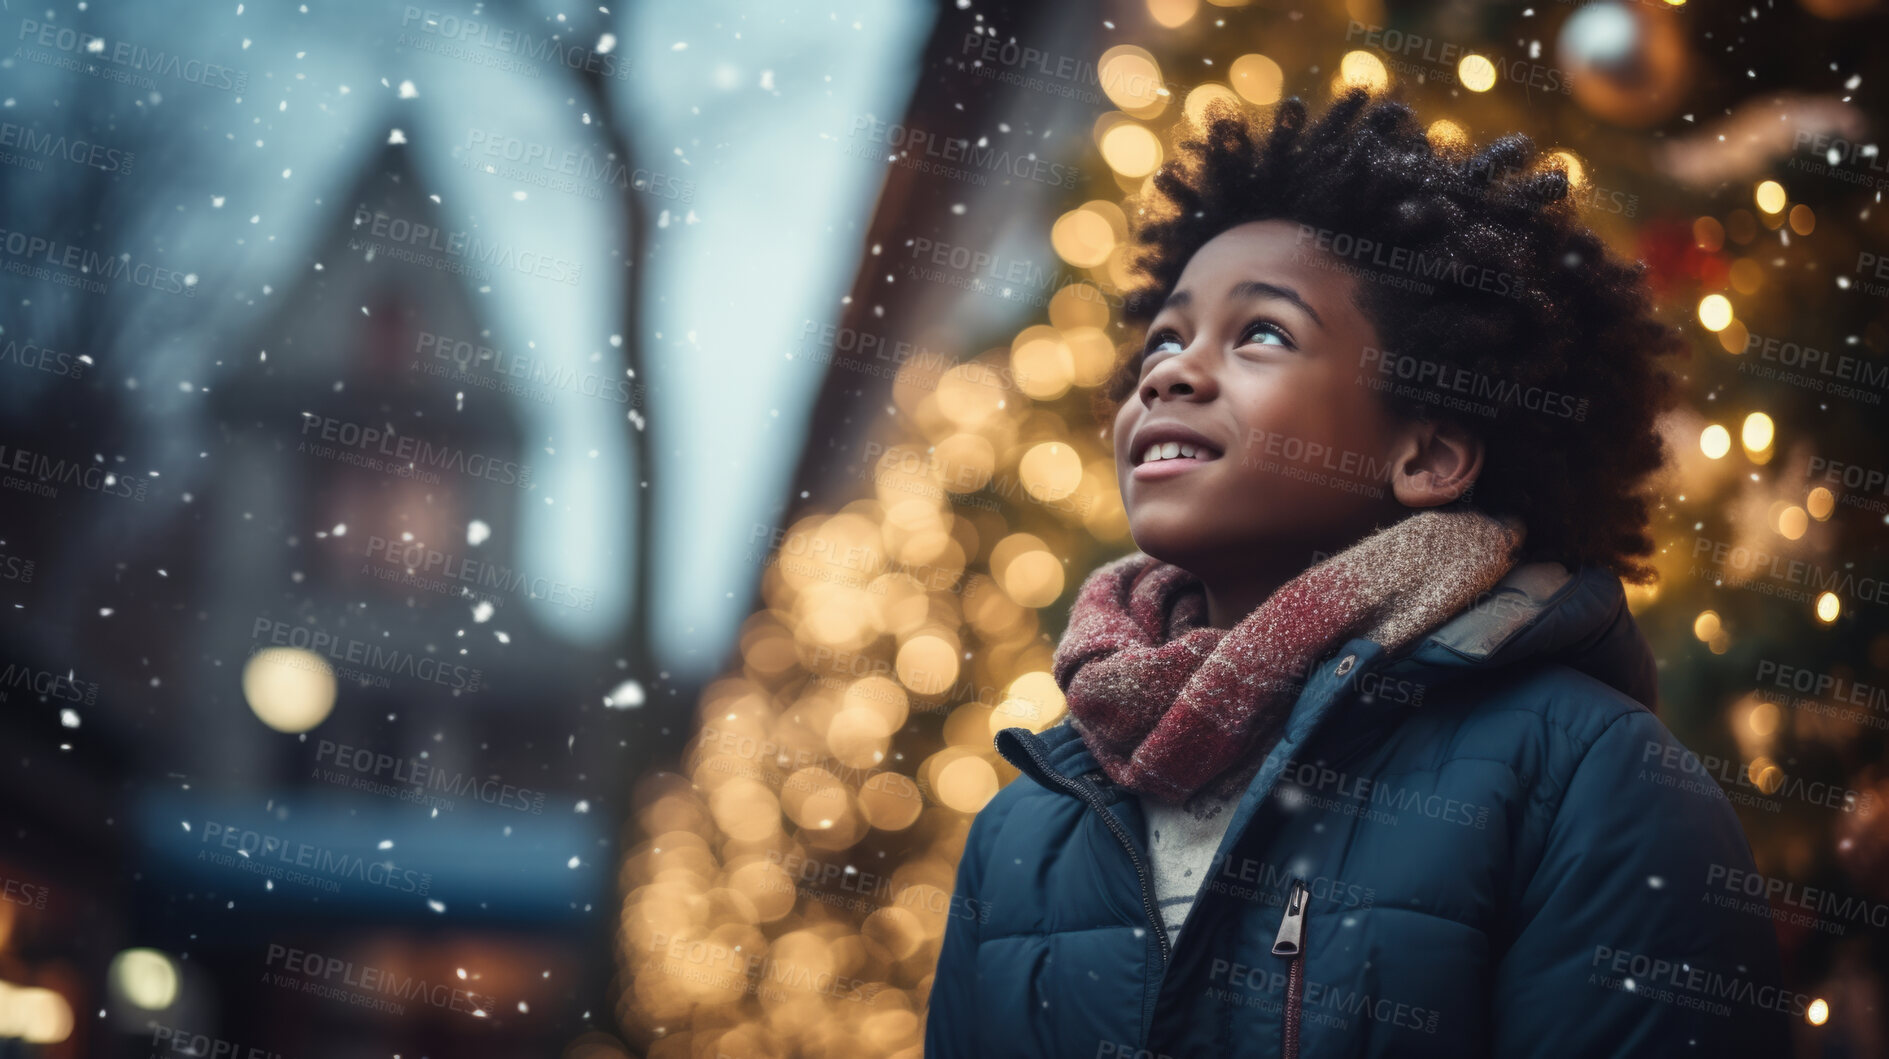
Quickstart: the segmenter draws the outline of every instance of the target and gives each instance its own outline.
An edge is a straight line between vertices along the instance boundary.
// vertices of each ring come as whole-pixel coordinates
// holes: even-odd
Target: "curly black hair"
[[[1300,224],[1301,246],[1318,246],[1323,262],[1355,276],[1358,303],[1386,347],[1369,365],[1387,385],[1374,385],[1396,414],[1452,420],[1484,441],[1484,466],[1471,497],[1482,511],[1519,516],[1528,526],[1526,557],[1603,565],[1630,582],[1650,581],[1647,479],[1665,460],[1656,419],[1675,402],[1675,384],[1658,359],[1688,349],[1679,330],[1656,320],[1640,262],[1620,261],[1579,218],[1564,167],[1538,163],[1538,150],[1526,135],[1507,135],[1480,149],[1432,143],[1406,103],[1354,89],[1336,98],[1323,116],[1308,124],[1306,104],[1295,96],[1276,105],[1269,130],[1257,118],[1221,104],[1210,110],[1202,132],[1154,175],[1149,201],[1133,202],[1135,238],[1144,248],[1132,263],[1147,281],[1124,294],[1122,323],[1143,332],[1194,253],[1217,234],[1245,222],[1280,218]],[[1141,356],[1133,347],[1101,392],[1115,409],[1136,390]]]

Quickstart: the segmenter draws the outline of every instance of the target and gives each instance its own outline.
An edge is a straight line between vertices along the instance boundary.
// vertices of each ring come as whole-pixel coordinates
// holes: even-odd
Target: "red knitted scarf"
[[[1205,788],[1226,799],[1239,794],[1276,743],[1299,692],[1319,659],[1359,635],[1394,651],[1441,624],[1499,581],[1511,567],[1522,529],[1470,509],[1421,511],[1375,533],[1290,580],[1229,630],[1207,626],[1207,598],[1201,581],[1188,571],[1137,552],[1096,569],[1081,586],[1053,660],[1053,675],[1067,697],[1071,722],[1110,778],[1119,786],[1174,804]]]

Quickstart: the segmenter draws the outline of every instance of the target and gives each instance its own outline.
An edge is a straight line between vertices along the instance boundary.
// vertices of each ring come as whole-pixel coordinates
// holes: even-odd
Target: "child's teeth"
[[[1180,453],[1180,445],[1176,442],[1168,442],[1163,445],[1161,454],[1163,458],[1173,458]]]

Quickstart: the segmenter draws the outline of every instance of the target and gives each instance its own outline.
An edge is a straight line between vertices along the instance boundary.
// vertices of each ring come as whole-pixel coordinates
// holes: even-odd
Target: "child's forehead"
[[[1307,226],[1292,220],[1271,219],[1234,225],[1209,239],[1191,255],[1174,284],[1164,295],[1165,302],[1198,302],[1204,298],[1217,300],[1249,290],[1254,283],[1286,285],[1299,289],[1309,288],[1325,292],[1345,283],[1343,275],[1332,270],[1325,251],[1318,248],[1314,229],[1308,237]]]

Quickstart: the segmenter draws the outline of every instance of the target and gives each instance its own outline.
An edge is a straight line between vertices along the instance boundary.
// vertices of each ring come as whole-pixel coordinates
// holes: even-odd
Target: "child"
[[[1808,998],[1777,989],[1777,946],[1767,917],[1712,901],[1711,879],[1754,868],[1731,806],[1655,716],[1655,662],[1626,607],[1620,578],[1648,579],[1645,478],[1663,462],[1654,419],[1674,398],[1658,359],[1684,343],[1653,316],[1637,264],[1618,262],[1576,216],[1563,170],[1537,167],[1532,143],[1513,135],[1472,154],[1433,146],[1407,106],[1352,91],[1311,124],[1299,99],[1280,104],[1269,131],[1223,113],[1154,182],[1162,201],[1137,214],[1145,286],[1130,293],[1124,315],[1147,339],[1108,388],[1120,486],[1137,552],[1098,568],[1081,587],[1053,663],[1070,715],[1045,733],[1005,729],[996,746],[1023,774],[975,817],[955,885],[981,916],[950,918],[929,999],[927,1054],[944,1057],[1777,1055]]]

